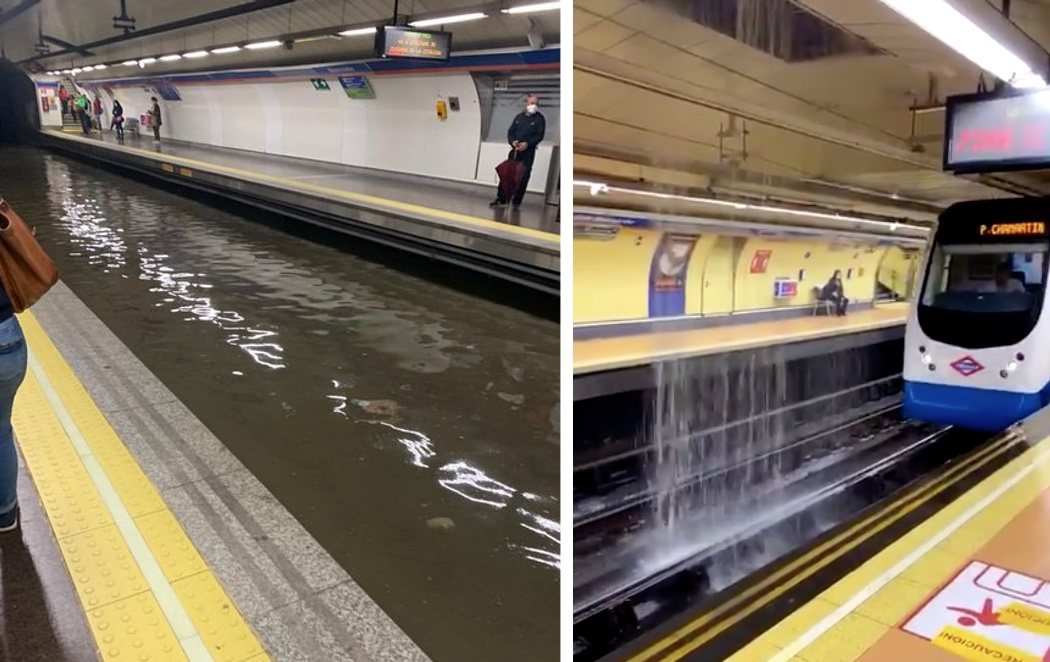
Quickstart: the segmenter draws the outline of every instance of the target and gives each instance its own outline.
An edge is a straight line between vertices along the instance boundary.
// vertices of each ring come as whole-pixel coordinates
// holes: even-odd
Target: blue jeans
[[[7,513],[17,505],[17,488],[18,463],[11,418],[15,395],[25,376],[27,368],[27,349],[24,336],[18,320],[14,316],[0,323],[0,514]]]

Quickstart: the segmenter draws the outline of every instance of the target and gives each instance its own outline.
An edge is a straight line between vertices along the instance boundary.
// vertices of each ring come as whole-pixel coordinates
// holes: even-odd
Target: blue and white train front
[[[1023,198],[959,203],[944,211],[928,253],[925,274],[907,320],[904,363],[904,415],[911,419],[956,425],[968,429],[999,431],[1044,407],[1050,397],[1050,318],[1044,306],[1050,236],[1045,220],[1050,204],[1048,199]]]

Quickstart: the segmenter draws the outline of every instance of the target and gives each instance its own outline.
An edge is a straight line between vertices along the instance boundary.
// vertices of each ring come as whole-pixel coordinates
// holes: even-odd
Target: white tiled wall
[[[308,80],[264,83],[256,82],[221,84],[176,84],[182,101],[161,101],[164,123],[161,135],[180,140],[441,178],[495,184],[494,167],[506,156],[507,145],[481,142],[481,114],[476,87],[469,73],[369,76],[377,97],[371,100],[351,100],[344,95],[335,76],[328,78],[331,91],[316,91]],[[137,117],[146,112],[152,91],[141,87],[115,87],[127,117]],[[529,189],[540,193],[544,189],[551,151],[549,145],[540,146]],[[447,120],[439,120],[435,106],[439,97],[459,97],[460,111],[449,111]]]

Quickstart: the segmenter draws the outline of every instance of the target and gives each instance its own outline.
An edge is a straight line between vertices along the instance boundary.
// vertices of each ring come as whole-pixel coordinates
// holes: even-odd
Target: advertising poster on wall
[[[766,273],[772,253],[772,250],[765,249],[755,250],[749,265],[749,270],[751,274],[761,274]]]
[[[664,234],[654,254],[650,275],[649,317],[665,317],[685,314],[685,289],[688,266],[692,251],[699,236],[691,235]]]

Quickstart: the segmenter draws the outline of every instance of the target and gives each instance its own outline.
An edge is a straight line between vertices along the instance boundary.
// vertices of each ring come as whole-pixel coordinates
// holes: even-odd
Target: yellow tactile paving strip
[[[643,365],[657,361],[774,346],[790,342],[797,342],[879,329],[904,324],[909,307],[908,303],[891,303],[853,313],[845,317],[811,316],[775,321],[736,324],[685,331],[658,332],[574,341],[573,346],[574,373],[581,374]]]
[[[881,552],[730,657],[727,662],[854,662],[913,610],[1019,513],[1050,486],[1050,450],[1043,444],[1018,457],[886,548]],[[800,638],[834,612],[869,590],[887,570],[929,541],[939,532],[1030,468],[1028,473],[927,552],[917,561],[878,589],[854,609],[821,633],[813,642],[799,647]]]
[[[17,440],[58,542],[103,660],[220,660],[229,662],[267,660],[263,647],[153,486],[33,316],[28,313],[20,316],[32,357],[31,367],[16,400],[13,417]],[[127,535],[128,523],[108,505],[94,468],[100,466],[139,537]],[[143,553],[154,558],[160,577],[140,561]],[[193,625],[171,622],[171,614],[182,611]],[[72,437],[80,435],[85,445],[79,447]],[[58,409],[53,403],[56,396],[62,404]]]
[[[431,217],[497,232],[526,237],[542,242],[550,249],[560,249],[560,238],[558,234],[516,226],[454,212],[446,211],[371,195],[296,181],[252,171],[171,155],[163,154],[140,148],[125,146],[114,146],[78,135],[51,132],[64,139],[79,141],[108,149],[138,153],[151,159],[268,183],[282,187],[346,200]]]

